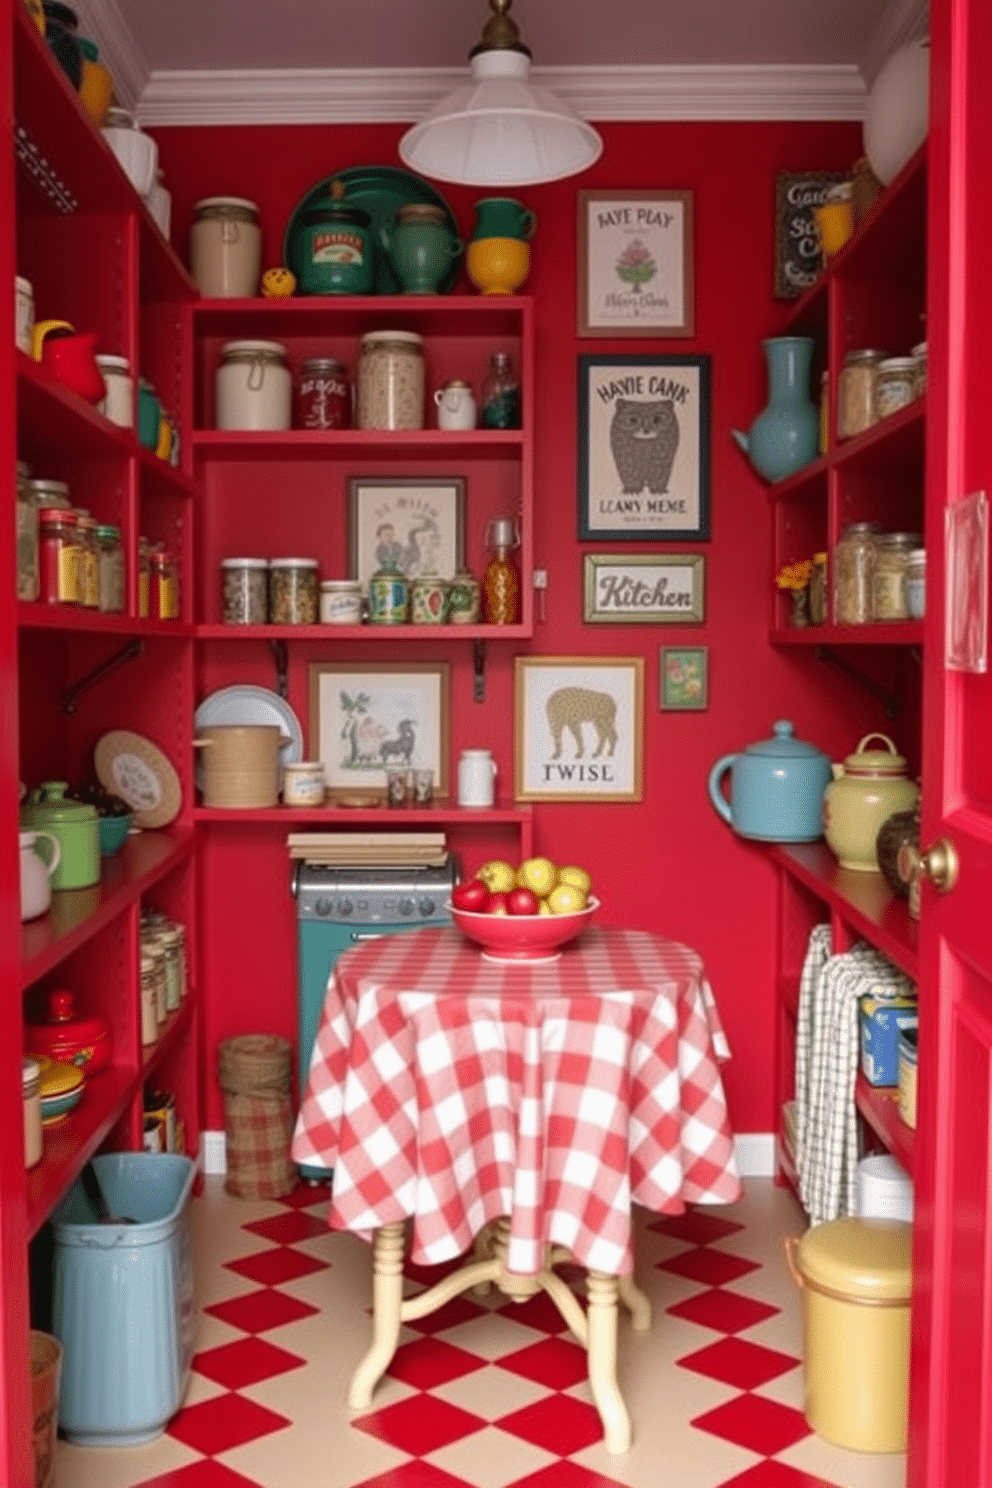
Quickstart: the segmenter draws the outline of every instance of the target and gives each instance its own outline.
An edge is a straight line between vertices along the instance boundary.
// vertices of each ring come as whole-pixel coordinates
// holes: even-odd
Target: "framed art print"
[[[351,578],[359,581],[366,593],[369,576],[378,569],[394,569],[409,579],[420,577],[452,578],[463,565],[465,480],[461,477],[427,478],[392,478],[369,476],[349,480]]]
[[[583,620],[587,623],[661,624],[666,623],[700,624],[704,619],[704,577],[705,557],[701,554],[663,554],[584,554],[583,559]]]
[[[515,660],[515,794],[517,800],[606,802],[630,802],[642,800],[643,657],[574,658],[518,656]]]
[[[689,190],[639,190],[623,191],[581,190],[577,193],[578,211],[577,333],[579,337],[606,336],[616,338],[638,336],[690,338],[694,333],[693,242],[693,193]]]
[[[665,647],[659,651],[659,708],[669,711],[704,711],[708,705],[708,647],[669,648]]]
[[[709,539],[709,358],[705,356],[655,356],[588,355],[579,357],[578,415],[578,535],[580,541],[700,541]]]
[[[449,691],[450,669],[448,663],[319,663],[310,665],[310,757],[323,761],[328,795],[331,801],[366,796],[373,800],[386,797],[386,768],[393,766],[433,769],[435,796],[448,796],[449,722]]]

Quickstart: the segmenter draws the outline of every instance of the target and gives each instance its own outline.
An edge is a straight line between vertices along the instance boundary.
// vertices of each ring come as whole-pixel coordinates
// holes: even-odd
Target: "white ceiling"
[[[91,0],[75,0],[82,29],[96,40],[115,77],[119,96],[150,123],[414,120],[466,73],[467,58],[490,14],[487,0]],[[534,77],[544,80],[589,118],[860,117],[867,87],[889,52],[926,28],[926,0],[515,0],[512,15],[533,55]]]

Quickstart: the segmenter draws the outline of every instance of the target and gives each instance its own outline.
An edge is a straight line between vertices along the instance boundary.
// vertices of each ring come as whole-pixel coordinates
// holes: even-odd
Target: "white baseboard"
[[[735,1136],[735,1151],[738,1169],[741,1177],[773,1177],[775,1172],[775,1139],[772,1133],[752,1133]],[[201,1133],[201,1166],[206,1175],[226,1175],[226,1135],[224,1131],[206,1131]]]

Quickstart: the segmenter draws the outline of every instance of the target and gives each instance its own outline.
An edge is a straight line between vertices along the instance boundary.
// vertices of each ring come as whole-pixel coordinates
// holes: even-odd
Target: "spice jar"
[[[350,428],[352,419],[352,396],[348,370],[342,362],[330,357],[319,357],[305,360],[297,375],[295,424],[298,428],[327,430]]]
[[[842,533],[834,552],[834,622],[839,625],[868,623],[871,618],[871,585],[874,554],[874,540],[880,528],[874,522],[851,523]]]
[[[37,1060],[25,1057],[22,1060],[22,1079],[24,1146],[25,1168],[32,1168],[41,1160],[43,1143],[40,1097],[40,1078],[41,1068]]]
[[[106,391],[104,396],[97,405],[98,410],[111,422],[122,428],[132,428],[134,419],[134,392],[128,359],[120,355],[98,354],[95,359],[103,377]]]
[[[320,583],[320,623],[344,625],[360,624],[362,617],[362,601],[361,586],[358,581],[340,580],[330,580]]]
[[[193,277],[204,297],[245,298],[256,295],[261,259],[261,236],[258,207],[253,201],[237,197],[210,197],[195,203],[190,236],[190,260]]]
[[[818,451],[822,455],[828,452],[830,437],[829,390],[829,370],[824,370],[821,375],[819,410],[818,437]]]
[[[125,606],[125,574],[123,549],[119,527],[112,524],[99,524],[95,533],[98,559],[99,583],[99,609],[106,613],[122,613]]]
[[[828,612],[828,587],[827,572],[828,556],[826,552],[815,552],[812,557],[812,568],[808,586],[808,604],[809,624],[818,625],[825,623]]]
[[[911,350],[911,355],[914,365],[914,397],[921,397],[927,391],[928,373],[928,343],[924,341],[914,346]]]
[[[163,544],[151,546],[149,554],[150,568],[150,617],[162,620],[178,619],[180,613],[178,575],[173,555]]]
[[[146,1047],[156,1043],[158,1036],[156,958],[145,949],[143,943],[140,964],[140,993],[141,1039],[142,1046]]]
[[[82,607],[96,610],[100,609],[99,568],[99,552],[96,536],[97,523],[87,510],[77,509],[76,516],[78,549],[77,564],[77,600]]]
[[[76,604],[78,600],[77,566],[79,557],[76,518],[75,512],[57,508],[42,508],[39,512],[40,578],[40,596],[43,602],[50,604]]]
[[[312,625],[318,623],[319,609],[318,560],[304,557],[273,558],[270,563],[269,596],[270,623],[280,625]]]
[[[32,282],[21,276],[15,276],[15,346],[27,356],[32,356],[33,330],[35,315]]]
[[[19,600],[31,602],[38,600],[40,591],[38,510],[32,497],[28,465],[18,461],[16,487],[16,523],[17,569],[16,594]]]
[[[903,533],[879,533],[874,540],[875,547],[871,586],[872,600],[872,618],[876,623],[909,619],[906,590],[906,574],[908,554],[919,544],[919,534]]]
[[[872,349],[856,349],[848,352],[838,377],[837,433],[839,439],[850,438],[869,428],[876,422],[875,385],[878,366],[885,357],[885,352]]]
[[[292,378],[285,360],[287,349],[279,342],[263,340],[238,340],[225,343],[221,349],[222,360],[215,377],[216,399],[216,427],[221,430],[289,430],[291,426]]]
[[[416,430],[424,427],[424,365],[421,335],[410,332],[384,330],[366,333],[362,339],[358,375],[358,426],[363,429],[400,430]]]
[[[909,550],[906,559],[906,599],[909,619],[923,619],[925,612],[926,565],[926,551],[922,547]]]
[[[888,416],[911,403],[915,398],[915,364],[912,357],[892,357],[881,361],[877,366],[875,390],[876,421]]]
[[[268,618],[268,561],[262,558],[248,557],[232,557],[221,561],[222,590],[221,603],[223,624],[265,625]]]
[[[40,510],[44,508],[56,508],[73,511],[68,484],[61,481],[45,479],[30,479],[27,483],[35,506]]]
[[[139,537],[138,582],[138,617],[148,619],[150,614],[151,564],[150,556],[151,546],[145,537]]]
[[[481,423],[484,428],[507,429],[519,428],[521,424],[521,407],[519,383],[509,353],[496,351],[491,357],[489,367],[481,388]]]

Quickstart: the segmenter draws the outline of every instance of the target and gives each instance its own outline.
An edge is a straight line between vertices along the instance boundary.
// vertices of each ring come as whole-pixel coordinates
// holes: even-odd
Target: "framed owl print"
[[[709,540],[710,402],[709,356],[620,355],[586,355],[579,358],[578,540],[583,541],[699,542]]]

